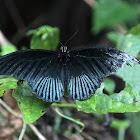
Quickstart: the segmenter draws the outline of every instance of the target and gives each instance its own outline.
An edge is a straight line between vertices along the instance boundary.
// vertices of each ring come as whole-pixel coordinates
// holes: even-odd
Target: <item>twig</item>
[[[18,140],[22,140],[23,137],[26,129],[26,125],[24,121],[23,123],[23,127]]]
[[[12,109],[1,99],[0,100],[0,104],[9,112],[16,117],[22,119],[22,115],[20,114],[19,114]]]
[[[111,113],[108,113],[103,116],[105,116],[105,120],[103,124],[103,126],[107,127],[108,125],[109,127],[112,121],[113,117]]]
[[[126,26],[123,24],[119,24],[113,27],[113,29],[117,31],[123,35],[125,35],[126,34],[128,30]]]
[[[94,8],[95,7],[97,3],[96,0],[84,0],[84,1],[90,8]]]
[[[0,104],[9,112],[16,117],[22,119],[23,120],[22,116],[21,116],[12,109],[1,99],[0,100]],[[38,130],[33,124],[29,124],[29,126],[36,135],[40,140],[47,140]]]
[[[37,137],[41,140],[47,140],[38,130],[33,124],[28,124],[31,129],[33,130]]]
[[[81,134],[85,139],[90,140],[97,140],[95,139],[89,135],[82,131]]]
[[[7,45],[11,43],[6,39],[6,38],[0,29],[0,45]]]

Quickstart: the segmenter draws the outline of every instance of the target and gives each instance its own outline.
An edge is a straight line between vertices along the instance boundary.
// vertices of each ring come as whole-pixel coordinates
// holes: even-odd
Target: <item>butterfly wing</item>
[[[104,77],[106,77],[112,74],[112,73],[116,73],[118,68],[123,68],[121,67],[125,64],[130,65],[129,62],[136,63],[140,64],[140,61],[138,60],[133,56],[120,50],[115,49],[111,48],[100,47],[96,48],[88,48],[71,51],[69,54],[70,56],[68,63],[68,70],[67,68],[68,74],[68,79],[67,81],[68,91],[70,95],[73,100],[84,100],[89,98],[90,96],[94,94],[98,87],[99,88],[101,83],[102,82]]]
[[[45,101],[55,102],[59,102],[63,95],[64,91],[63,79],[62,75],[63,75],[62,65],[59,58],[57,53],[52,51],[42,50],[21,50],[23,51],[19,51],[12,53],[8,54],[4,56],[0,57],[0,75],[7,75],[12,76],[18,79],[25,80],[26,80],[31,88],[31,89],[37,96]]]
[[[55,58],[52,64],[51,62],[51,65],[47,68],[49,69],[46,69],[45,75],[40,78],[39,79],[36,83],[36,80],[35,82],[33,81],[29,82],[29,86],[31,87],[32,92],[37,94],[37,96],[45,101],[54,102],[60,102],[61,99],[64,93],[64,78],[63,65],[62,65],[60,60],[58,56],[56,60]]]

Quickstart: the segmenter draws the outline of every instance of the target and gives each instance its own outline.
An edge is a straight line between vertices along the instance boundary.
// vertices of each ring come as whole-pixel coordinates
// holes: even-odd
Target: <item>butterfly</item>
[[[140,61],[130,54],[123,51],[112,48],[104,47],[93,47],[83,48],[75,50],[69,52],[67,49],[67,46],[61,46],[59,53],[52,51],[46,50],[42,50],[34,49],[17,51],[0,57],[0,75],[5,75],[15,77],[15,78],[27,81],[29,86],[31,87],[31,91],[37,95],[37,97],[47,102],[60,102],[64,94],[64,86],[67,85],[67,91],[70,97],[74,100],[85,100],[90,98],[100,86],[104,78],[114,73],[116,73],[118,68],[122,68],[124,64],[130,66],[129,62],[133,63],[140,64]]]

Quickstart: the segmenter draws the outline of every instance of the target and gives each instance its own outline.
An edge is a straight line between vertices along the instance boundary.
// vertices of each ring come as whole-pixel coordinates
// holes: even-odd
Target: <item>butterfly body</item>
[[[19,79],[27,81],[29,86],[31,87],[32,92],[36,94],[38,98],[40,98],[47,102],[60,102],[60,101],[64,94],[64,85],[67,85],[67,90],[70,96],[73,100],[84,100],[90,98],[100,86],[103,80],[103,78],[117,72],[117,68],[122,68],[124,64],[130,65],[129,62],[140,64],[140,61],[133,56],[120,50],[115,49],[111,48],[101,47],[91,47],[70,51],[67,50],[67,46],[62,46],[59,53],[53,51],[43,50],[23,50],[8,54],[4,56],[0,57],[0,75],[9,75]]]

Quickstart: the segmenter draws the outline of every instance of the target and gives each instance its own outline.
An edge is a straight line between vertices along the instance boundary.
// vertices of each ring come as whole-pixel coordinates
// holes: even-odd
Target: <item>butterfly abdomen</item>
[[[68,67],[67,67],[69,63],[70,59],[70,56],[68,52],[61,52],[59,55],[60,62],[62,67],[61,72],[61,79],[63,79],[65,84],[66,86],[67,84],[68,70]]]

